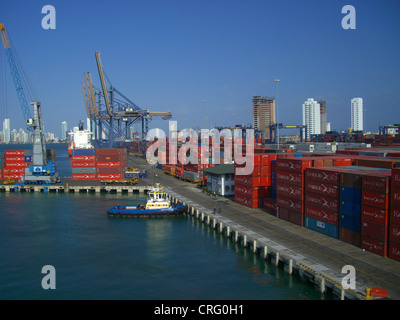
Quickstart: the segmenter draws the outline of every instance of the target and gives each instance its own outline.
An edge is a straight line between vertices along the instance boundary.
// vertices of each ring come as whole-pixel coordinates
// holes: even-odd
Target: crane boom
[[[112,113],[107,89],[104,77],[104,74],[103,69],[101,63],[99,52],[95,52],[95,54],[98,70],[102,88],[106,106],[108,114],[111,115]]]
[[[30,106],[26,97],[19,72],[17,67],[12,49],[8,37],[6,29],[2,23],[0,23],[0,31],[2,40],[7,56],[10,69],[14,82],[15,87],[17,92],[18,99],[24,116],[26,122],[27,130],[32,133],[32,127],[27,124],[28,120],[32,118],[32,114],[30,108]]]

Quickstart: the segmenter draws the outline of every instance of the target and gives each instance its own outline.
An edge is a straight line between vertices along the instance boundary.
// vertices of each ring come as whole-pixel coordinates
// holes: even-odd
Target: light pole
[[[280,80],[278,79],[274,79],[274,81],[276,84],[276,107],[275,105],[276,113],[276,122],[277,126],[276,131],[277,145],[278,150],[279,148],[279,130],[278,113],[278,82],[280,82]]]
[[[204,105],[206,101],[203,97],[202,101],[203,105],[203,129],[205,129],[205,110]]]

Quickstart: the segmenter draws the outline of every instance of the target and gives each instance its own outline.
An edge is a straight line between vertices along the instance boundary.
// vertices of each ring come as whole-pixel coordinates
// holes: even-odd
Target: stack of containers
[[[96,150],[94,149],[73,149],[71,157],[72,165],[72,179],[83,180],[96,180],[96,158],[95,154]]]
[[[0,179],[3,179],[3,175],[4,161],[4,153],[0,153]]]
[[[361,248],[368,250],[385,257],[387,256],[388,248],[388,226],[390,195],[390,187],[391,173],[390,169],[386,174],[382,169],[382,173],[378,172],[363,175],[362,180],[362,201],[361,224]]]
[[[340,171],[332,167],[312,167],[305,170],[305,207],[304,211],[305,219],[305,227],[332,237],[337,239],[339,236],[339,193]]]
[[[276,163],[276,198],[277,214],[278,218],[289,221],[302,227],[304,223],[303,215],[304,217],[304,173],[305,169],[312,166],[313,161],[309,158],[304,158],[300,157],[294,158],[288,158],[278,157]]]
[[[127,150],[124,148],[106,148],[102,149],[96,149],[95,154],[95,160],[97,179],[100,180],[104,179],[109,180],[120,180],[124,178],[124,174],[127,168]]]
[[[400,168],[392,168],[391,189],[391,205],[389,225],[389,235],[388,256],[393,259],[400,261]]]
[[[251,208],[259,208],[261,198],[270,196],[271,174],[271,156],[267,154],[254,154],[253,161],[253,172],[249,175],[240,175],[236,174],[238,168],[245,167],[245,164],[241,165],[235,164],[235,202]]]
[[[277,215],[276,208],[276,163],[277,155],[272,154],[270,155],[271,159],[270,164],[271,176],[271,180],[270,195],[266,197],[262,197],[260,200],[260,207],[265,211],[275,216]]]
[[[25,162],[25,150],[6,150],[4,154],[4,166],[2,170],[2,174],[4,180],[9,178],[18,180],[22,178],[20,177],[25,174],[25,169],[27,166]]]
[[[362,178],[363,170],[357,169],[358,167],[351,166],[350,170],[341,169],[340,178],[340,227],[348,231],[348,233],[353,233],[350,238],[354,245],[360,246],[358,239],[361,234],[361,220]]]

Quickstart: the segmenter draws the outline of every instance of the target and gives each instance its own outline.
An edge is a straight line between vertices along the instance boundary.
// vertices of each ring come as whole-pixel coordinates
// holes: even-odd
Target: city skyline
[[[103,66],[107,76],[116,87],[140,107],[155,110],[171,110],[174,120],[186,127],[202,127],[203,113],[208,116],[207,123],[222,126],[238,123],[252,123],[252,107],[249,96],[274,96],[276,91],[273,79],[279,78],[279,122],[286,124],[300,124],[302,120],[296,108],[311,96],[317,101],[327,100],[332,131],[349,129],[348,101],[353,97],[362,96],[369,108],[365,115],[366,130],[378,131],[379,125],[391,124],[393,117],[399,113],[400,98],[397,93],[400,76],[400,65],[398,56],[400,31],[400,3],[396,1],[353,1],[357,18],[356,30],[345,30],[341,26],[343,1],[264,1],[232,2],[224,0],[199,3],[174,1],[121,1],[116,5],[100,0],[96,6],[75,1],[54,3],[57,14],[57,25],[55,30],[44,30],[41,26],[41,3],[23,0],[16,2],[6,2],[2,8],[3,20],[28,76],[34,80],[35,88],[43,107],[44,124],[53,132],[59,132],[59,122],[76,123],[85,117],[85,108],[80,85],[84,71],[92,72],[94,85],[99,87],[94,52],[101,51]],[[24,128],[24,121],[12,81],[7,74],[8,116],[16,126]],[[150,128],[165,128],[168,124],[162,120],[152,120]],[[108,20],[108,29],[100,22]],[[381,105],[385,105],[385,112],[379,112]]]

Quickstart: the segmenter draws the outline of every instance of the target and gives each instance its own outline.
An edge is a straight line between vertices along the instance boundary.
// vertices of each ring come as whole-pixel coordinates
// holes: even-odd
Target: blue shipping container
[[[73,157],[75,155],[95,155],[95,149],[72,149],[72,153]]]
[[[320,232],[326,235],[334,238],[338,238],[339,236],[339,230],[338,226],[328,223],[324,221],[321,221],[311,217],[305,216],[305,227],[310,229],[316,231]]]
[[[340,203],[340,213],[343,213],[357,217],[361,217],[361,202],[354,202],[345,200],[341,200]]]
[[[339,221],[340,227],[342,227],[357,232],[361,232],[361,218],[360,216],[358,217],[355,216],[342,213],[340,215],[340,223]]]
[[[340,200],[346,200],[354,202],[361,202],[361,189],[345,187],[341,187],[340,190]]]
[[[25,156],[25,162],[32,162],[32,156]]]

